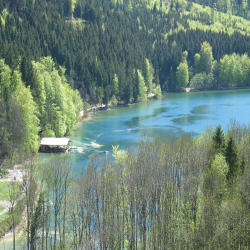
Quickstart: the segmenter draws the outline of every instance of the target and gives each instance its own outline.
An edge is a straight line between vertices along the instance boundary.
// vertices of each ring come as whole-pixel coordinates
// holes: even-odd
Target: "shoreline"
[[[79,122],[75,125],[73,130],[71,132],[75,130],[75,128],[79,126],[82,122],[85,122],[91,119],[91,114],[94,114],[100,112],[108,111],[124,107],[127,107],[132,105],[137,104],[141,102],[147,102],[152,100],[161,99],[162,97],[163,96],[156,98],[148,98],[144,100],[137,102],[133,102],[126,104],[118,104],[117,106],[110,108],[112,107],[105,108],[107,107],[103,104],[98,106],[94,106],[90,108],[92,109],[86,114],[88,114],[86,118],[83,118],[83,115]],[[170,93],[172,92],[163,92],[163,94]],[[81,112],[83,112],[82,110]]]
[[[240,87],[228,87],[216,89],[204,89],[200,90],[193,88],[184,88],[184,91],[179,91],[182,92],[187,92],[185,93],[194,92],[201,92],[210,91],[208,92],[212,91],[210,92],[214,91],[218,91],[233,90],[239,90],[250,89],[250,86],[244,86]],[[178,93],[176,92],[171,92],[174,93]]]
[[[150,101],[156,99],[161,99],[162,97],[162,96],[158,98],[148,98],[144,100],[137,102],[133,102],[126,104],[118,104],[117,106],[110,108],[111,107],[107,108],[104,104],[98,106],[98,105],[91,107],[91,109],[88,113],[87,117],[83,118],[83,115],[79,122],[75,125],[73,130],[71,131],[74,131],[76,127],[77,127],[83,122],[87,121],[91,119],[91,114],[96,114],[94,113],[100,112],[107,111],[119,108],[125,107],[136,104],[141,102],[145,102]],[[184,90],[166,92],[162,92],[162,94],[173,93],[184,93],[203,92],[224,91],[227,90],[239,90],[250,89],[250,86],[243,86],[241,87],[228,87],[217,89],[204,89],[200,90],[188,87],[183,89]]]

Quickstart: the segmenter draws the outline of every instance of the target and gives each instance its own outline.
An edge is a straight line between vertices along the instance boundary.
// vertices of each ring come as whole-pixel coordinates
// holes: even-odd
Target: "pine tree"
[[[225,139],[224,134],[221,128],[221,125],[218,125],[216,128],[216,130],[214,134],[212,140],[213,138],[213,143],[212,147],[215,154],[222,153],[224,152],[225,146]]]
[[[226,146],[225,149],[225,156],[229,169],[227,175],[227,180],[232,180],[236,179],[240,172],[240,164],[238,156],[238,152],[237,147],[233,138],[232,135],[230,135]]]

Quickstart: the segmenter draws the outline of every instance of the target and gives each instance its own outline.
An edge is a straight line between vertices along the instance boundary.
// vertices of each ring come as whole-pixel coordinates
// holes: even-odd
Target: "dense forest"
[[[66,81],[65,70],[63,67],[56,68],[54,63],[51,57],[44,57],[38,62],[31,61],[32,69],[28,72],[32,77],[32,86],[26,86],[22,79],[21,69],[22,65],[20,65],[14,70],[4,63],[4,59],[0,59],[0,80],[1,78],[0,92],[0,158],[7,159],[11,167],[15,156],[38,151],[39,143],[38,145],[39,136],[48,137],[61,137],[71,131],[74,125],[80,119],[80,111],[83,105],[82,100],[77,90],[73,90]]]
[[[113,98],[113,103],[119,102],[128,103],[139,100],[147,94],[152,93],[160,94],[159,87],[163,91],[171,91],[180,90],[184,85],[178,81],[177,68],[183,60],[183,52],[187,51],[187,61],[190,74],[188,81],[192,79],[195,62],[195,55],[200,52],[202,44],[207,41],[212,48],[212,56],[216,66],[211,68],[211,72],[204,72],[213,74],[213,88],[228,86],[237,86],[238,82],[225,82],[217,76],[221,66],[220,61],[226,55],[237,54],[242,55],[249,52],[249,22],[245,19],[216,11],[200,7],[196,4],[189,4],[188,2],[148,1],[103,1],[97,0],[87,1],[83,0],[75,1],[68,0],[64,1],[6,1],[0,0],[1,19],[0,34],[0,56],[5,59],[5,63],[13,70],[20,66],[23,82],[33,90],[33,81],[30,71],[32,65],[31,60],[37,61],[43,56],[51,56],[56,64],[66,67],[67,80],[72,88],[78,89],[84,101],[91,104],[103,103],[108,105]],[[248,81],[243,83],[248,86]]]
[[[42,167],[36,167],[32,161],[26,165],[27,179],[34,186],[34,176],[39,175],[40,184],[39,200],[34,210],[35,200],[29,198],[32,190],[28,191],[23,202],[32,213],[26,214],[23,226],[23,236],[16,242],[20,248],[25,249],[249,249],[250,243],[249,226],[250,222],[249,197],[250,157],[249,150],[250,128],[239,124],[232,120],[225,135],[220,127],[209,128],[197,138],[193,138],[187,135],[177,139],[166,142],[157,139],[153,140],[145,138],[139,142],[136,150],[126,151],[118,150],[119,146],[113,147],[113,155],[115,159],[101,157],[97,154],[92,155],[88,164],[84,170],[76,170],[73,163],[69,157],[54,156]],[[16,210],[16,217],[20,213]]]

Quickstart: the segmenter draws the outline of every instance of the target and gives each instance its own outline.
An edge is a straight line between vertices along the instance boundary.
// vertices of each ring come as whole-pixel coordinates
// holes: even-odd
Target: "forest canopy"
[[[55,248],[59,247],[63,249],[73,248],[86,249],[92,248],[109,249],[160,249],[167,246],[172,249],[202,249],[206,248],[223,249],[236,249],[248,247],[250,237],[249,230],[250,217],[249,202],[249,191],[250,161],[249,146],[250,130],[249,126],[240,126],[237,122],[232,120],[226,133],[219,126],[215,128],[210,127],[197,138],[186,135],[171,141],[144,138],[140,140],[136,149],[127,151],[120,150],[118,145],[113,147],[113,155],[115,159],[101,157],[96,153],[91,156],[87,166],[84,170],[77,170],[69,157],[55,156],[41,168],[37,169],[43,183],[38,204],[32,220],[31,244],[37,248],[46,244],[48,248]],[[21,246],[28,244],[24,236],[18,243]]]
[[[65,72],[65,68],[60,66],[57,70],[51,57],[42,57],[39,62],[31,61],[31,71],[29,71],[31,78],[32,86],[26,86],[22,79],[22,74],[20,68],[13,70],[5,63],[4,58],[0,60],[0,142],[0,158],[7,157],[11,165],[15,155],[32,152],[37,152],[39,147],[38,141],[40,136],[49,137],[61,137],[70,132],[75,124],[80,118],[80,112],[84,106],[78,90],[73,90],[66,81]]]
[[[146,96],[160,96],[161,91],[176,91],[189,84],[194,74],[198,74],[191,83],[200,88],[215,88],[226,87],[231,84],[218,77],[216,69],[220,69],[220,60],[226,55],[236,54],[241,56],[250,51],[250,35],[248,16],[248,4],[244,2],[240,8],[245,14],[243,18],[239,11],[234,11],[236,4],[228,8],[232,11],[217,8],[227,3],[215,3],[217,7],[211,8],[184,1],[125,1],[77,0],[52,1],[46,0],[38,1],[12,1],[0,0],[1,23],[0,28],[0,56],[5,59],[5,63],[14,71],[21,61],[22,80],[33,89],[33,82],[30,72],[32,61],[38,62],[41,57],[51,57],[57,66],[60,65],[66,68],[65,74],[70,87],[78,90],[84,101],[93,105],[104,104],[113,106],[118,103],[128,103],[141,100]],[[204,53],[200,50],[205,41],[212,47],[213,60],[216,65],[211,65],[206,69],[196,69],[195,55],[200,53],[202,62]],[[189,80],[186,76],[184,81],[180,81],[179,66],[183,61],[183,51],[188,51],[186,60],[189,72]],[[248,81],[244,81],[243,85],[249,85]],[[144,79],[147,90],[144,88],[143,81]]]

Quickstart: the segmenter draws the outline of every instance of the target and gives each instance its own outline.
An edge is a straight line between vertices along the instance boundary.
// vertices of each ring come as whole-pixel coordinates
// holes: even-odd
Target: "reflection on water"
[[[148,101],[108,111],[91,114],[91,119],[82,123],[81,125],[77,127],[70,137],[72,141],[71,145],[79,147],[73,153],[74,159],[79,168],[86,166],[88,158],[91,153],[98,152],[103,155],[102,151],[112,151],[112,145],[119,145],[119,149],[127,150],[135,148],[139,138],[145,135],[152,137],[159,137],[163,139],[168,139],[188,133],[192,133],[192,136],[197,136],[209,125],[215,126],[220,124],[225,131],[231,118],[234,118],[242,124],[248,124],[250,120],[248,113],[250,106],[250,90],[237,90],[235,91],[225,91],[205,92],[189,93],[165,94],[162,99]]]

